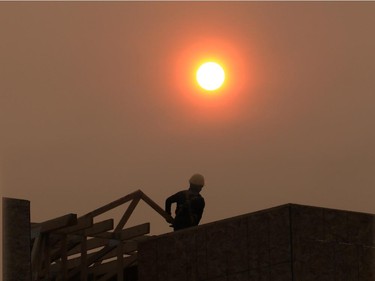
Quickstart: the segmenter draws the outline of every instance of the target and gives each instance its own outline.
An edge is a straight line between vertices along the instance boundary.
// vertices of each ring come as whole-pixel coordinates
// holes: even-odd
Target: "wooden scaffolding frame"
[[[49,280],[64,281],[79,280],[86,281],[91,280],[104,281],[111,280],[124,281],[124,270],[136,264],[137,260],[137,244],[141,241],[148,239],[150,230],[150,222],[127,228],[124,227],[141,199],[164,218],[169,221],[173,221],[172,217],[140,190],[138,190],[88,213],[78,218],[76,214],[70,214],[40,223],[31,223],[31,240],[32,244],[31,253],[32,281]],[[94,218],[130,201],[130,203],[116,226],[114,226],[114,220],[110,219],[94,223]]]

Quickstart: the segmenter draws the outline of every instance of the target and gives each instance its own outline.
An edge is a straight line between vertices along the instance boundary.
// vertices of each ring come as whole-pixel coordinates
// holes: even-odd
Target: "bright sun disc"
[[[202,88],[206,90],[211,91],[215,90],[221,87],[225,79],[225,73],[222,67],[218,64],[214,62],[209,62],[202,64],[199,68],[196,74],[196,78],[198,83]]]

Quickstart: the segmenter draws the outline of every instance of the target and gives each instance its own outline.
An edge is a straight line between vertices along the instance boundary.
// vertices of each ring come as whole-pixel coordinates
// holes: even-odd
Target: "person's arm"
[[[165,202],[165,211],[169,214],[171,215],[171,207],[172,203],[177,203],[179,198],[180,192],[177,193],[167,198]]]
[[[172,197],[174,196],[171,196],[167,198],[165,202],[165,210],[170,216],[171,214],[171,206],[173,202],[174,202]]]
[[[198,209],[196,220],[197,218],[197,225],[198,225],[202,217],[203,211],[205,206],[205,202],[203,198],[202,199],[198,207],[199,211]]]

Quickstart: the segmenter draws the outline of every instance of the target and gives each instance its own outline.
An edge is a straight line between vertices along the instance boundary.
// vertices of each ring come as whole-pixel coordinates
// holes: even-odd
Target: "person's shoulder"
[[[177,191],[176,195],[181,196],[186,196],[186,193],[187,195],[189,191],[187,190],[182,190],[178,192]]]
[[[179,191],[174,194],[170,196],[170,198],[174,198],[175,201],[177,197],[178,198],[179,198],[186,195],[185,194],[186,191],[182,190],[180,191]]]

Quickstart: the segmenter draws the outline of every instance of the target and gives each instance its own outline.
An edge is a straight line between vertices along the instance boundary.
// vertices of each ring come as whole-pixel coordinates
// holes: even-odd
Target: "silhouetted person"
[[[189,181],[190,186],[188,190],[184,190],[177,193],[173,195],[166,199],[165,205],[165,209],[167,213],[171,215],[171,206],[173,202],[177,204],[175,212],[175,216],[173,224],[174,231],[198,225],[201,219],[205,205],[204,198],[200,195],[200,191],[201,191],[204,185],[204,177],[199,174],[194,174]]]

